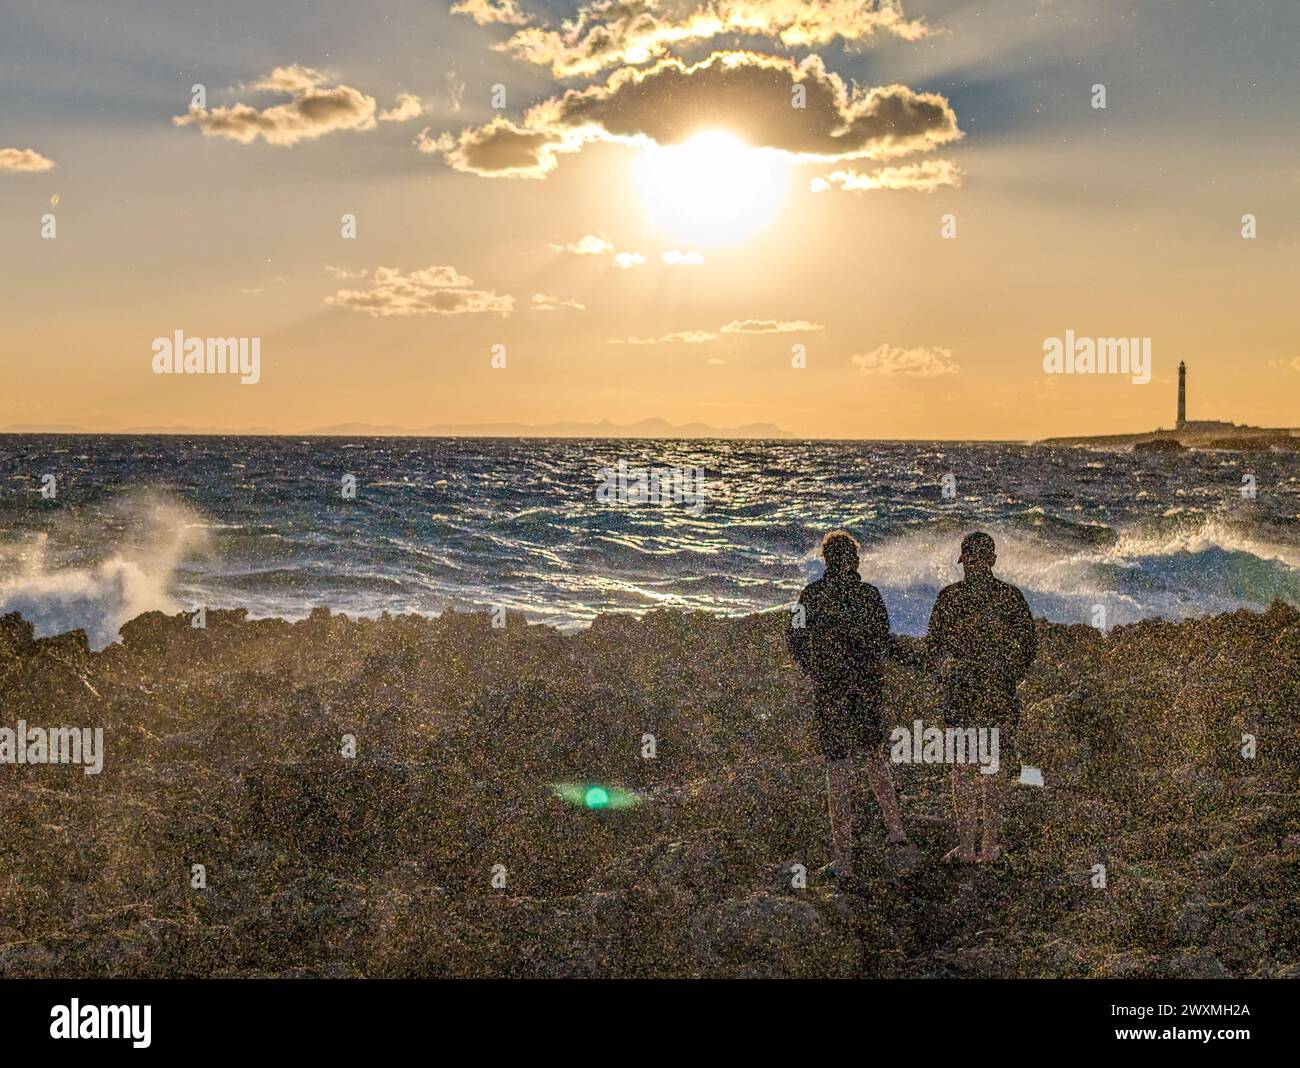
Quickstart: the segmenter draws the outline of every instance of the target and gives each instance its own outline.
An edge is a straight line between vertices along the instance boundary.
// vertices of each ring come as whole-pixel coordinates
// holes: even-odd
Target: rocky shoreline
[[[808,687],[783,650],[784,612],[730,619],[672,611],[604,617],[577,634],[471,613],[355,621],[320,610],[298,624],[209,610],[202,630],[184,616],[143,615],[122,628],[122,642],[92,654],[81,631],[39,640],[16,614],[0,618],[0,728],[26,722],[103,729],[103,769],[0,763],[0,976],[1300,976],[1300,611],[1277,602],[1268,611],[1096,630],[1039,621],[1040,657],[1024,687],[1020,757],[1043,769],[1045,788],[1015,787],[1009,813],[1010,860],[999,868],[950,870],[937,860],[951,842],[941,768],[899,767],[904,816],[924,856],[907,870],[888,857],[865,783],[859,783],[861,884],[844,893],[811,875],[827,858],[823,774],[807,712]],[[905,659],[890,664],[887,683],[893,722],[935,721],[937,692]],[[639,801],[592,811],[556,795],[558,783],[604,783]],[[1255,758],[1242,757],[1242,735],[1257,738]]]

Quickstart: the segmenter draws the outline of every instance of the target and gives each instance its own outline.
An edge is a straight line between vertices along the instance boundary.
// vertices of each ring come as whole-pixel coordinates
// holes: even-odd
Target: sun
[[[789,165],[780,152],[752,147],[726,131],[708,130],[697,134],[679,145],[647,147],[634,163],[635,179],[648,221],[670,238],[696,245],[715,246],[736,244],[756,234],[771,221],[784,199],[789,177]]]

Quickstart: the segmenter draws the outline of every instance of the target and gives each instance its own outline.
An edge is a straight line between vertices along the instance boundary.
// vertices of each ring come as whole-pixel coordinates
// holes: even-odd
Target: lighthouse
[[[1186,422],[1186,366],[1184,361],[1180,361],[1178,372],[1178,401],[1176,429],[1182,429]]]

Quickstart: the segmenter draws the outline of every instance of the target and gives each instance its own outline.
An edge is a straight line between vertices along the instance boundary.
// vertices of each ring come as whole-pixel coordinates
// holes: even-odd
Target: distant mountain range
[[[178,426],[155,426],[131,427],[109,433],[124,435],[180,435],[249,436],[431,437],[610,438],[654,438],[789,439],[792,435],[771,423],[754,423],[725,428],[697,422],[677,425],[655,418],[628,424],[616,424],[608,420],[592,423],[568,422],[538,425],[516,423],[435,425],[418,428],[352,422],[313,428],[288,434],[280,434],[262,427],[240,429]],[[101,433],[70,425],[16,424],[0,428],[4,434],[88,434]]]

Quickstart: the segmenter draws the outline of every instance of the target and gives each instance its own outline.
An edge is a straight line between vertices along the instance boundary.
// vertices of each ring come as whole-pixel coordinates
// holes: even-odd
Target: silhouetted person
[[[821,750],[827,765],[828,797],[834,860],[828,867],[832,875],[845,876],[852,874],[852,757],[859,753],[892,843],[906,842],[889,767],[883,750],[885,735],[880,718],[882,695],[882,661],[891,646],[887,610],[877,589],[860,579],[857,541],[846,531],[829,532],[821,544],[825,573],[803,590],[787,636],[790,652],[814,684],[814,708]]]
[[[1020,714],[1017,686],[1027,673],[1037,651],[1033,619],[1024,597],[1017,588],[994,577],[991,569],[997,559],[993,540],[987,533],[975,532],[962,539],[960,560],[965,578],[941,590],[929,620],[928,651],[937,658],[944,683],[944,717],[947,728],[999,728],[999,746],[1012,745]],[[954,763],[952,775],[959,845],[943,859],[970,863],[995,861],[1002,853],[1000,837],[1003,796],[1006,780],[1002,772],[984,774],[977,764]],[[980,847],[976,852],[977,823],[982,820]],[[983,803],[980,807],[981,779]]]

